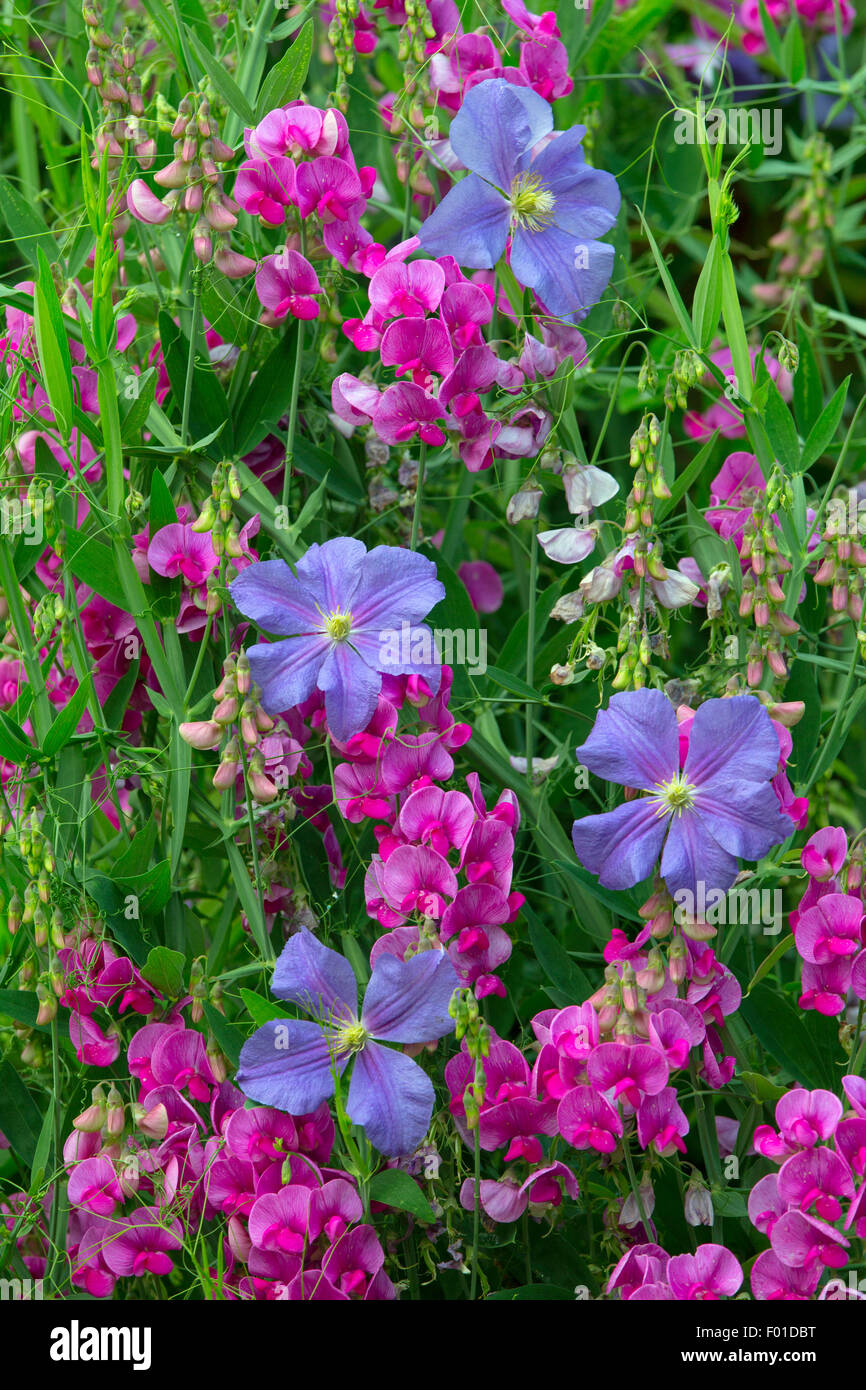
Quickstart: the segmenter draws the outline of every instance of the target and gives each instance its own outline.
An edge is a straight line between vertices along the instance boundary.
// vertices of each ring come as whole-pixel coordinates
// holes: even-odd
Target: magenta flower
[[[444,597],[444,587],[436,578],[435,565],[421,555],[396,547],[379,546],[369,552],[356,538],[337,538],[311,546],[292,572],[283,560],[270,560],[249,566],[230,586],[231,595],[241,612],[266,630],[288,640],[254,646],[248,651],[253,678],[262,689],[262,701],[268,712],[279,713],[308,699],[317,688],[324,692],[328,725],[337,739],[345,741],[366,727],[375,711],[384,673],[422,675],[433,694],[439,689],[441,665],[410,658],[418,642],[434,658],[432,635],[420,620]],[[388,635],[397,634],[396,651]],[[401,646],[400,637],[406,633],[410,640]]]
[[[854,957],[865,943],[862,932],[863,906],[860,896],[854,897],[840,893],[828,893],[817,904],[799,915],[794,932],[797,949],[804,960],[816,965],[831,965],[838,960]]]
[[[322,292],[322,288],[314,269],[300,252],[290,249],[265,258],[256,272],[256,293],[262,305],[273,313],[275,319],[280,320],[290,314],[297,319],[310,320],[318,316],[319,308],[312,296]]]
[[[529,87],[515,86],[503,78],[491,78],[471,88],[452,124],[449,139],[456,156],[472,173],[455,185],[419,230],[421,245],[435,256],[453,255],[460,264],[476,268],[493,268],[504,253],[510,236],[510,264],[519,282],[535,291],[552,315],[583,317],[601,296],[612,271],[614,248],[597,240],[615,225],[621,197],[613,175],[587,167],[582,149],[583,125],[554,135],[551,105]]]
[[[715,1244],[703,1244],[694,1255],[684,1254],[671,1257],[667,1267],[667,1280],[674,1298],[681,1301],[717,1300],[721,1297],[733,1297],[740,1288],[743,1278],[742,1269],[734,1256],[726,1247]]]
[[[778,1174],[778,1189],[780,1198],[788,1205],[805,1212],[813,1208],[816,1215],[828,1223],[835,1223],[841,1218],[842,1210],[839,1198],[853,1199],[855,1191],[850,1169],[841,1156],[825,1146],[817,1146],[793,1155],[783,1164]]]
[[[259,1102],[293,1114],[309,1113],[334,1092],[334,1070],[341,1075],[355,1057],[346,1108],[354,1123],[364,1126],[371,1143],[385,1154],[409,1154],[424,1137],[432,1114],[435,1093],[428,1075],[404,1053],[382,1046],[382,1042],[413,1044],[441,1037],[454,1029],[447,1007],[459,980],[447,957],[436,951],[421,952],[404,963],[385,953],[376,960],[360,1016],[357,1011],[357,984],[346,958],[322,945],[310,932],[302,931],[290,939],[276,965],[272,985],[273,993],[311,1014],[314,1020],[269,1021],[243,1045],[236,1081],[245,1094]]]
[[[273,157],[268,160],[248,160],[240,166],[233,191],[235,200],[246,212],[260,216],[268,225],[279,226],[285,222],[286,208],[294,202],[295,180],[295,167],[291,160],[280,157]]]
[[[559,1106],[557,1114],[557,1126],[564,1139],[579,1151],[591,1148],[600,1153],[612,1153],[623,1133],[622,1119],[615,1108],[591,1086],[578,1086],[564,1096]]]
[[[821,1275],[821,1268],[814,1264],[808,1267],[794,1268],[782,1262],[771,1248],[761,1253],[753,1263],[750,1280],[754,1298],[759,1301],[786,1301],[811,1299],[815,1292]]]
[[[176,1219],[161,1221],[156,1210],[148,1208],[139,1208],[119,1221],[106,1221],[102,1229],[101,1255],[108,1268],[117,1276],[141,1277],[148,1273],[163,1275],[171,1272],[174,1265],[169,1253],[181,1249],[183,1232],[180,1221]]]
[[[164,577],[173,578],[182,575],[193,588],[205,584],[210,573],[218,567],[218,560],[214,552],[209,534],[195,532],[190,524],[172,523],[161,528],[150,540],[147,550],[147,561],[151,569]]]
[[[445,417],[444,410],[435,398],[425,393],[420,386],[407,382],[401,382],[388,387],[381,396],[373,414],[373,426],[380,438],[390,444],[406,443],[417,433],[422,442],[436,446],[443,444],[446,437],[442,428],[434,422]]]

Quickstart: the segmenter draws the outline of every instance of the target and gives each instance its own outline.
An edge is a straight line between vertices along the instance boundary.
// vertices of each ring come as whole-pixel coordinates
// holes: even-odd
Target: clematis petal
[[[529,88],[520,88],[504,79],[490,79],[473,87],[466,96],[450,128],[449,137],[452,149],[463,165],[505,192],[509,191],[513,177],[523,168],[522,157],[553,129],[553,113],[550,104]]]
[[[776,774],[779,758],[779,744],[777,735],[766,709],[757,698],[751,695],[739,695],[731,698],[706,700],[697,710],[691,732],[685,765],[686,779],[696,785],[704,785],[717,775],[735,767],[737,776],[744,781],[766,782]]]
[[[521,226],[515,231],[511,249],[511,267],[519,282],[534,290],[550,312],[557,317],[580,320],[599,301],[613,271],[614,247],[592,238],[580,238],[552,224],[533,234]]]
[[[406,962],[384,952],[377,958],[364,1000],[362,1022],[372,1036],[387,1041],[409,1044],[440,1037],[453,1031],[454,1021],[449,1017],[448,1008],[451,997],[460,983],[455,969],[446,955],[437,949],[417,953]]]
[[[615,178],[605,171],[593,169],[583,164],[583,153],[580,143],[581,127],[574,127],[556,138],[532,161],[531,172],[540,176],[543,187],[553,193],[555,201],[553,213],[554,224],[563,231],[586,241],[600,238],[615,225],[621,201],[621,194]]]
[[[769,782],[759,786],[744,782],[732,771],[728,776],[716,776],[711,783],[699,787],[695,802],[695,812],[714,839],[730,853],[748,860],[760,860],[774,845],[782,843],[794,833],[795,828],[790,819],[782,812],[775,792]]]
[[[234,1081],[249,1099],[295,1115],[309,1114],[334,1093],[333,1064],[342,1074],[350,1055],[345,1053],[333,1062],[327,1035],[320,1024],[305,1020],[271,1020],[256,1031],[241,1049],[240,1065]]]
[[[573,823],[572,840],[578,858],[585,867],[597,875],[602,885],[615,890],[630,887],[649,876],[661,850],[668,819],[658,815],[655,806],[645,799],[625,803],[611,812],[585,817]]]
[[[382,679],[346,641],[334,644],[318,674],[318,686],[325,694],[325,709],[329,727],[339,742],[344,742],[365,728],[375,713]]]
[[[401,547],[379,546],[369,551],[352,603],[353,629],[375,629],[397,626],[404,620],[418,624],[445,595],[444,585],[436,578],[436,565],[424,556]]]
[[[353,1122],[364,1127],[369,1140],[383,1155],[396,1156],[412,1153],[422,1141],[430,1124],[435,1098],[432,1081],[414,1061],[403,1053],[371,1042],[357,1055],[351,1080],[346,1110]]]
[[[503,254],[506,244],[510,217],[508,202],[493,187],[475,174],[470,174],[452,188],[419,230],[419,239],[424,250],[435,256],[452,255],[464,266],[478,269],[492,268]]]
[[[737,875],[737,858],[717,842],[700,816],[693,812],[673,817],[662,856],[661,871],[669,890],[672,894],[685,888],[693,896],[698,893],[697,884],[701,880],[706,886],[725,890],[732,885]]]
[[[256,644],[247,651],[252,679],[262,689],[261,701],[265,710],[271,713],[279,713],[303,702],[314,692],[320,669],[327,656],[330,643],[326,636],[317,636],[292,638],[270,644]]]
[[[303,930],[290,938],[276,963],[271,988],[275,996],[297,1005],[317,1018],[355,1018],[357,1009],[357,983],[350,964],[343,956],[327,947],[311,931]]]
[[[576,751],[578,760],[605,780],[644,790],[652,790],[673,777],[678,767],[678,728],[674,707],[661,691],[643,690],[613,695],[607,709],[599,712],[589,738]]]

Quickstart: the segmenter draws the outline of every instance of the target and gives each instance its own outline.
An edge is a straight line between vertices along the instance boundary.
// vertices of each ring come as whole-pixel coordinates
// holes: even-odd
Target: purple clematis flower
[[[334,1070],[342,1075],[354,1055],[355,1061],[345,1109],[354,1123],[364,1126],[370,1142],[384,1154],[395,1156],[412,1152],[425,1136],[432,1114],[435,1093],[429,1076],[405,1053],[379,1045],[381,1041],[412,1045],[438,1038],[454,1030],[447,1008],[460,980],[446,954],[424,950],[404,962],[384,952],[375,962],[360,1017],[357,1011],[357,984],[349,962],[304,930],[291,938],[277,962],[272,983],[273,993],[310,1013],[314,1020],[269,1021],[243,1045],[236,1083],[254,1101],[297,1115],[310,1113],[335,1092]]]
[[[249,653],[252,677],[262,689],[262,702],[267,712],[278,713],[305,701],[316,688],[324,692],[327,721],[334,736],[343,743],[366,727],[375,712],[383,675],[420,674],[435,696],[439,687],[441,673],[431,631],[420,622],[446,594],[432,561],[400,547],[379,546],[369,552],[356,538],[340,537],[310,547],[293,572],[283,560],[268,560],[248,567],[229,587],[234,601],[241,612],[265,630],[291,640],[253,646]]]
[[[587,167],[582,147],[585,126],[554,134],[551,105],[529,87],[519,87],[500,77],[481,82],[470,90],[451,126],[450,142],[456,156],[472,173],[455,185],[419,230],[421,246],[433,256],[453,255],[463,267],[494,268],[511,236],[510,265],[518,280],[536,293],[553,315],[582,318],[599,299],[611,276],[614,248],[597,240],[615,225],[621,196],[613,175]]]
[[[779,761],[778,738],[765,708],[753,695],[707,700],[695,714],[684,764],[680,767],[678,726],[674,708],[661,691],[645,689],[614,695],[607,710],[600,712],[588,741],[577,750],[578,761],[607,780],[649,793],[602,814],[575,821],[572,836],[577,857],[607,888],[626,889],[648,877],[661,853],[661,872],[672,895],[685,890],[695,898],[699,881],[709,889],[727,890],[736,879],[738,858],[756,862],[791,835],[791,821],[782,814],[771,782]]]

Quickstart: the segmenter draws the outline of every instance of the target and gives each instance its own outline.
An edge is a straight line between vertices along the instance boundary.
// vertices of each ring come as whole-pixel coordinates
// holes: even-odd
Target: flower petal
[[[308,637],[290,638],[270,644],[257,644],[248,650],[251,676],[262,692],[262,704],[268,713],[279,713],[303,702],[314,692],[320,670],[328,654],[329,642],[328,637],[316,635]]]
[[[613,812],[585,817],[575,822],[572,829],[572,841],[578,858],[585,867],[598,876],[600,884],[611,889],[628,888],[648,877],[659,855],[667,826],[667,818],[658,815],[654,804],[645,798],[619,805]]]
[[[533,290],[553,316],[581,319],[600,298],[611,277],[614,259],[614,247],[591,238],[581,239],[553,224],[533,234],[522,226],[514,233],[511,249],[511,267],[518,281]]]
[[[357,982],[351,966],[346,958],[325,946],[311,931],[303,930],[291,937],[276,963],[271,988],[276,996],[297,1005],[317,1018],[355,1018],[357,1011]]]
[[[437,577],[435,563],[421,555],[401,547],[381,545],[369,551],[351,605],[353,628],[367,630],[398,626],[404,619],[414,624],[420,622],[436,604],[445,598],[445,587]]]
[[[325,708],[329,728],[340,742],[345,742],[355,734],[365,729],[376,710],[382,679],[381,675],[370,668],[358,652],[345,641],[335,643],[319,673],[318,688],[325,693]]]
[[[719,774],[736,774],[740,780],[755,782],[767,782],[776,774],[779,758],[779,741],[767,710],[754,695],[739,695],[731,698],[706,700],[698,709],[694,718],[684,770],[688,781],[697,786],[705,785]]]
[[[674,707],[661,691],[643,690],[612,695],[607,709],[599,712],[589,738],[576,751],[577,758],[593,772],[609,781],[644,790],[652,790],[673,777],[677,770],[679,759],[678,727]]]
[[[453,1031],[455,1021],[449,1017],[448,1008],[451,997],[460,983],[455,969],[446,955],[438,950],[426,950],[404,961],[386,953],[378,955],[366,993],[362,1013],[362,1021],[373,1037],[398,1043],[410,1044],[441,1037]]]
[[[734,882],[737,872],[737,859],[716,841],[701,817],[692,811],[673,818],[662,856],[661,871],[670,893],[686,888],[693,896],[698,893],[697,885],[700,880],[707,887],[725,890]]]
[[[432,1081],[414,1061],[401,1052],[369,1042],[356,1057],[347,1102],[347,1111],[353,1122],[364,1127],[369,1140],[383,1155],[396,1156],[412,1153],[424,1138],[431,1120],[435,1097]]]
[[[241,1049],[240,1065],[234,1081],[244,1094],[259,1103],[296,1115],[309,1114],[334,1093],[332,1053],[325,1030],[317,1023],[305,1020],[271,1020],[256,1031]],[[341,1074],[350,1056],[346,1053],[335,1060]]]
[[[520,88],[502,78],[481,82],[469,91],[450,128],[449,137],[452,149],[463,165],[505,192],[509,191],[513,177],[524,167],[521,157],[553,129],[553,114],[550,104],[529,88]]]
[[[475,174],[470,174],[452,188],[419,230],[418,236],[424,250],[434,256],[451,255],[463,266],[479,269],[494,267],[505,250],[509,224],[509,209],[507,201],[489,184]]]

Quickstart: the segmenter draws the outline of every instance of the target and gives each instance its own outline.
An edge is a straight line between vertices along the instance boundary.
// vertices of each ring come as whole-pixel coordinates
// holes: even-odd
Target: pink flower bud
[[[179,729],[180,737],[192,747],[202,750],[216,748],[221,740],[224,732],[214,720],[180,724]]]

